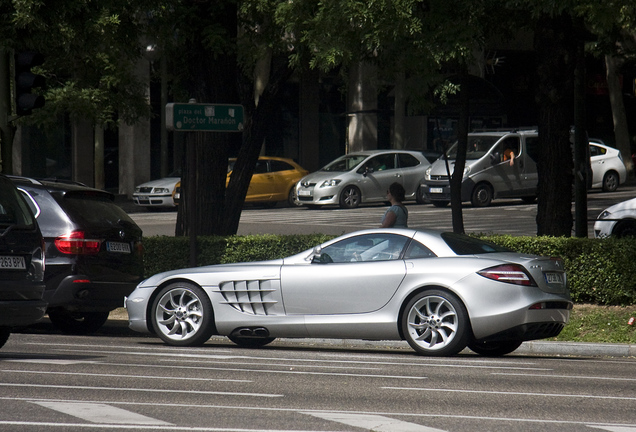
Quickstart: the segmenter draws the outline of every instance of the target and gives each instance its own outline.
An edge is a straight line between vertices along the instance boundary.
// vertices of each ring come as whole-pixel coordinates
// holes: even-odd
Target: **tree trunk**
[[[459,98],[460,96],[460,104],[459,117],[457,129],[457,151],[453,174],[450,178],[451,198],[451,205],[453,232],[464,234],[464,229],[462,207],[461,193],[463,176],[466,160],[470,112],[469,114],[470,91],[467,78],[467,72],[463,72],[461,77]]]
[[[629,173],[634,169],[631,157],[631,150],[626,111],[625,108],[619,76],[619,69],[621,60],[615,56],[609,55],[605,55],[606,71],[606,75],[612,112],[616,144],[621,154]]]
[[[572,109],[573,103],[573,84],[576,53],[576,46],[573,36],[571,16],[565,14],[557,17],[544,16],[539,19],[535,33],[535,47],[538,58],[537,72],[538,84],[537,92],[539,137],[538,141],[539,159],[537,164],[538,178],[537,235],[571,236],[573,222],[571,208],[573,176],[573,157],[570,142],[570,129],[573,119]]]

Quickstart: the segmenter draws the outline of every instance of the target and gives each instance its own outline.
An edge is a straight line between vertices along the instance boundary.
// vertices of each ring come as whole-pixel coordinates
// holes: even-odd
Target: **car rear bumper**
[[[141,280],[141,278],[126,282],[114,282],[94,281],[90,277],[81,275],[72,275],[64,278],[56,288],[47,290],[44,295],[44,299],[48,302],[50,307],[62,306],[67,309],[86,311],[110,311],[123,306],[125,296],[129,295]]]
[[[44,290],[44,284],[35,284],[31,282],[17,281],[13,281],[9,282],[5,281],[0,289],[0,326],[20,326],[33,324],[42,318],[46,310],[47,304],[42,298]]]

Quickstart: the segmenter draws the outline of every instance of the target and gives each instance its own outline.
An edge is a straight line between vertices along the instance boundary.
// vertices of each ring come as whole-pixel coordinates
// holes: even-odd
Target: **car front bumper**
[[[174,207],[175,205],[173,198],[171,194],[160,195],[140,194],[133,194],[133,200],[134,204],[141,206],[148,207]]]
[[[325,187],[309,186],[307,187],[300,185],[296,188],[297,201],[303,205],[335,205],[339,204],[339,198],[341,187],[337,186],[329,186]]]

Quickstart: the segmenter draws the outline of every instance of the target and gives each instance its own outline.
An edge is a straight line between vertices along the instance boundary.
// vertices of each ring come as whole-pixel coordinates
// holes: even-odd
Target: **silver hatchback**
[[[309,206],[338,205],[342,208],[348,209],[358,207],[361,203],[380,202],[386,201],[386,192],[390,184],[397,182],[403,185],[406,191],[405,200],[416,200],[422,204],[422,195],[419,190],[420,184],[430,163],[421,152],[404,150],[370,150],[348,154],[338,158],[321,169],[302,178],[296,186],[297,199],[299,204]]]

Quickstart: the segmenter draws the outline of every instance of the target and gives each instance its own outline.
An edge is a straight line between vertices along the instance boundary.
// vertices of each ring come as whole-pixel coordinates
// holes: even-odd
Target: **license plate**
[[[107,247],[107,251],[117,253],[131,253],[131,248],[129,243],[119,242],[112,242],[108,241],[106,245]]]
[[[15,269],[22,270],[26,268],[25,261],[24,257],[20,256],[0,256],[0,269]]]
[[[545,277],[548,284],[563,284],[563,279],[562,274],[558,273],[554,273],[548,272],[546,274],[545,272]]]
[[[429,191],[431,193],[443,193],[443,188],[430,188]]]
[[[298,196],[311,196],[312,194],[313,193],[309,190],[299,190],[298,192]]]

